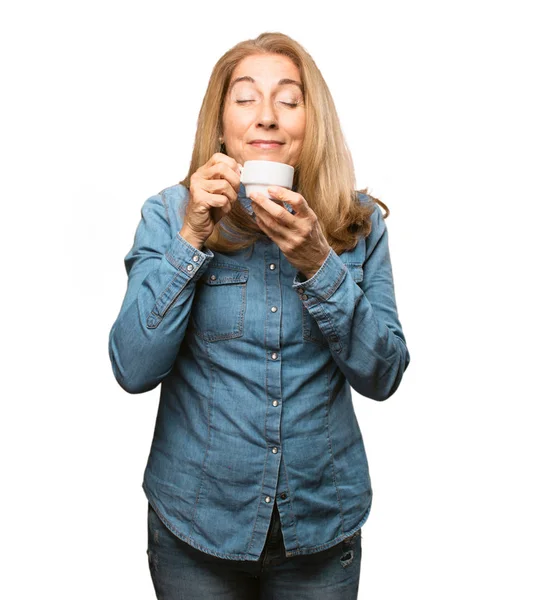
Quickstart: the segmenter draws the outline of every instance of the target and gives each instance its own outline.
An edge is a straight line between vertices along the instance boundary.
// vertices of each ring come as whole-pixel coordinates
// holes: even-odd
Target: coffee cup
[[[285,163],[263,160],[249,160],[244,162],[240,180],[244,186],[246,191],[246,196],[249,198],[251,193],[258,192],[281,205],[281,201],[271,197],[268,192],[268,187],[274,186],[283,187],[291,190],[293,185],[294,171],[293,167]]]

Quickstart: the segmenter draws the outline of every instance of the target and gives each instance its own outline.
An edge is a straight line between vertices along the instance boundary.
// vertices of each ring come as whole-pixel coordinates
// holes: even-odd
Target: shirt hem
[[[358,532],[368,519],[372,505],[372,500],[365,513],[357,525],[353,528],[330,541],[320,545],[311,547],[304,547],[299,549],[286,551],[285,553],[286,557],[311,554],[323,551],[337,545],[338,544]]]
[[[172,533],[184,542],[196,549],[207,554],[220,558],[229,560],[248,561],[258,562],[262,555],[242,554],[224,554],[205,547],[192,538],[183,534],[170,523],[159,507],[152,492],[144,479],[142,485],[146,497],[160,519]],[[323,544],[317,546],[303,547],[293,550],[285,550],[285,555],[287,558],[295,556],[313,554],[331,548],[357,532],[364,524],[367,520],[372,506],[372,497],[371,502],[362,518],[354,528]]]
[[[157,515],[167,528],[176,536],[181,540],[196,549],[207,554],[224,559],[246,561],[258,561],[261,555],[255,556],[248,554],[224,554],[205,547],[192,538],[183,534],[170,523],[157,503],[153,494],[144,480],[142,486],[147,499],[155,511]]]

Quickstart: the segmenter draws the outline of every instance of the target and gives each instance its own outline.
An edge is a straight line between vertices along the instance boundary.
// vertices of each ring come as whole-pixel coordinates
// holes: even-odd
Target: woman
[[[362,396],[383,401],[394,393],[410,360],[396,308],[386,226],[376,200],[354,189],[354,171],[330,93],[312,58],[297,42],[279,33],[264,33],[229,50],[215,65],[201,109],[190,169],[185,179],[146,200],[132,249],[125,258],[129,284],[121,309],[109,335],[109,352],[116,381],[129,393],[142,393],[162,384],[154,437],[142,485],[148,500],[148,555],[152,579],[158,598],[306,598],[357,599],[361,558],[361,528],[370,513],[372,494],[367,457],[353,407],[350,386]],[[247,198],[238,174],[245,161],[256,159],[280,161],[296,168],[293,190],[273,189],[274,201],[262,196]]]

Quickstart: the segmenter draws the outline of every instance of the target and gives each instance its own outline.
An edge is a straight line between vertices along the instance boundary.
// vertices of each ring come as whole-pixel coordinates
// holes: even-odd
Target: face
[[[302,85],[299,70],[288,57],[274,54],[249,56],[241,61],[234,70],[226,98],[223,116],[223,137],[228,155],[244,166],[245,160],[268,160],[286,163],[294,167],[297,163],[304,139],[306,118],[304,96],[299,85],[284,80],[292,80]],[[271,145],[252,143],[256,140],[270,140],[278,142]]]

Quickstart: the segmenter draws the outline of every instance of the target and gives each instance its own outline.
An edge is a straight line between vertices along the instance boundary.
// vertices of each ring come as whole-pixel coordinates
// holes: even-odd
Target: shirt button
[[[272,404],[274,407],[278,406],[278,402],[277,400],[273,400]]]
[[[281,496],[280,494],[281,499],[286,499],[287,495],[287,494],[283,492],[282,494],[281,492]]]
[[[192,271],[194,268],[194,266],[190,264],[188,264],[186,268],[187,268],[188,271]]]
[[[269,503],[271,500],[270,496],[266,496],[265,501],[267,503]]]
[[[298,293],[302,294],[304,290],[302,289],[304,288],[298,288]]]
[[[271,312],[277,312],[277,310],[278,310],[276,306],[272,306],[271,308]]]
[[[270,270],[274,270],[276,267],[277,266],[273,263],[272,262],[269,266]]]
[[[274,360],[277,359],[278,355],[276,352],[274,352],[271,354],[271,358]]]
[[[276,454],[278,452],[278,448],[277,447],[273,447],[272,449],[272,453]]]
[[[194,255],[192,259],[193,261],[197,262],[199,260],[199,256],[198,255]]]
[[[214,274],[210,275],[210,280],[214,281],[215,279],[216,281],[216,276],[217,275]]]
[[[303,300],[307,300],[308,296],[306,294],[302,294],[301,299]]]

